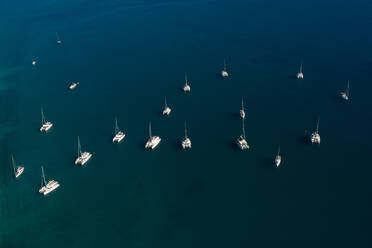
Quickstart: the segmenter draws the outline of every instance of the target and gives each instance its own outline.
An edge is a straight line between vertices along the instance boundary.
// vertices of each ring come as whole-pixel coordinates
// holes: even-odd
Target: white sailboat
[[[86,164],[92,156],[92,154],[88,152],[84,151],[83,153],[81,149],[80,139],[78,135],[78,156],[75,161],[75,164],[83,165],[82,166]]]
[[[13,155],[11,155],[11,159],[14,173],[16,179],[17,178],[21,176],[21,175],[24,171],[24,167],[20,165],[21,166],[16,166],[16,165]]]
[[[183,140],[182,141],[182,145],[183,149],[190,148],[191,150],[191,141],[189,137],[187,135],[187,131],[186,120],[185,123],[185,136]]]
[[[236,142],[238,146],[241,150],[244,150],[249,149],[249,146],[246,140],[245,132],[244,119],[242,119],[242,133],[243,131],[242,135],[240,135]]]
[[[226,61],[224,58],[224,68],[221,72],[221,76],[224,78],[228,77],[229,75],[226,68]]]
[[[60,185],[57,181],[53,180],[48,181],[48,184],[46,181],[44,173],[44,169],[42,165],[41,169],[42,173],[41,178],[41,188],[39,189],[39,193],[46,195],[51,192],[58,188]]]
[[[151,122],[149,122],[149,138],[145,145],[145,148],[149,148],[154,149],[158,146],[161,141],[161,138],[158,136],[152,136]]]
[[[297,79],[303,79],[304,77],[302,67],[303,67],[302,62],[301,60],[300,69],[300,70],[297,74]]]
[[[315,132],[311,134],[311,142],[313,143],[320,144],[320,140],[319,129],[319,119],[318,119],[316,131]]]
[[[349,80],[347,83],[347,87],[345,91],[346,92],[341,92],[341,97],[345,100],[347,100],[345,101],[349,100]]]
[[[69,88],[70,90],[74,90],[79,84],[79,82],[74,82],[70,84]]]
[[[169,115],[171,113],[171,109],[168,107],[166,97],[165,98],[165,107],[162,113],[164,114],[162,115]]]
[[[58,45],[62,44],[62,42],[59,37],[58,33],[56,32],[57,43]]]
[[[243,97],[242,99],[241,106],[240,115],[243,120],[245,117],[245,113],[244,106]]]
[[[191,91],[191,87],[189,86],[187,78],[187,74],[185,72],[185,86],[184,84],[183,90],[184,92],[188,92]]]
[[[275,163],[278,168],[281,162],[280,149],[280,144],[278,148],[278,153],[276,157],[275,158]]]
[[[46,132],[50,130],[52,127],[53,125],[54,124],[49,121],[46,121],[43,111],[42,107],[41,109],[41,113],[42,119],[41,121],[42,125],[40,129],[41,133],[42,131]]]
[[[125,134],[121,131],[120,132],[118,125],[116,117],[115,120],[115,132],[114,130],[115,136],[113,138],[113,143],[119,143],[125,138]]]

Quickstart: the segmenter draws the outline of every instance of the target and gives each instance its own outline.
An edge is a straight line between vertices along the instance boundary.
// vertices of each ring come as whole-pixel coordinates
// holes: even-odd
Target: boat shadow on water
[[[300,136],[298,136],[297,141],[298,144],[305,145],[309,145],[309,135],[311,134],[307,133],[309,132],[305,130],[304,134]]]

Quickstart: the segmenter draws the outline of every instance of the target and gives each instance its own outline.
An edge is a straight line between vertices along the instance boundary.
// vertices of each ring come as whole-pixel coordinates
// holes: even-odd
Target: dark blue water
[[[0,1],[0,247],[37,247],[50,245],[56,247],[345,247],[372,247],[372,180],[371,146],[372,130],[371,94],[372,58],[372,5],[371,1],[275,1],[271,0],[229,1],[213,1],[67,0],[31,1]],[[234,143],[241,131],[239,112],[241,97],[245,98],[247,139],[252,149],[240,152]],[[38,194],[41,164],[45,167],[47,179],[56,179],[62,187],[45,197]],[[78,134],[85,149],[95,154],[85,168],[74,165]],[[144,151],[148,131],[148,121],[152,121],[154,134],[163,138],[157,151]],[[121,145],[111,144],[115,116],[127,136]],[[19,180],[14,179],[11,172],[10,153],[25,166],[25,172]],[[48,135],[39,133],[41,105],[54,127]],[[193,145],[192,151],[183,152],[180,147],[185,119]],[[315,128],[319,116],[322,141],[320,146],[311,145],[307,137]],[[345,87],[348,79],[351,83],[351,101],[345,103],[338,95]],[[275,168],[273,161],[280,142],[283,160],[280,168]],[[225,81],[219,77],[225,57],[231,77]],[[298,81],[295,77],[301,58],[304,63],[304,81]],[[162,117],[164,95],[173,111],[169,117]],[[186,95],[181,91],[187,71],[192,91]],[[66,90],[71,81],[81,81],[74,92]],[[61,46],[56,44],[56,31],[62,40]],[[31,66],[32,58],[37,61],[36,67]]]

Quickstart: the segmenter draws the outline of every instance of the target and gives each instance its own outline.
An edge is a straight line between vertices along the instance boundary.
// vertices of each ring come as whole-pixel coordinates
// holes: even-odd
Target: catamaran
[[[166,98],[165,96],[165,107],[162,113],[164,114],[162,115],[169,115],[171,111],[172,110],[168,107],[167,103]]]
[[[311,142],[313,143],[320,144],[320,140],[319,129],[319,119],[318,119],[316,131],[315,132],[311,134]]]
[[[59,37],[58,33],[56,31],[57,44],[61,44],[62,42]]]
[[[43,111],[42,107],[41,109],[41,113],[42,119],[41,121],[42,125],[40,129],[41,133],[43,131],[47,132],[48,131],[52,128],[53,125],[54,124],[49,121],[46,121]]]
[[[189,92],[191,89],[191,88],[188,83],[187,76],[186,72],[185,75],[185,84],[183,88],[184,93],[185,92]]]
[[[125,134],[121,131],[120,132],[118,125],[116,117],[115,120],[115,136],[114,136],[112,141],[113,141],[114,144],[116,142],[119,143],[125,138]]]
[[[243,100],[242,98],[241,106],[240,115],[243,120],[245,117],[245,113]]]
[[[224,78],[229,76],[229,75],[226,68],[226,61],[224,58],[224,68],[221,72],[221,76]]]
[[[341,92],[341,97],[345,100],[347,100],[345,101],[349,100],[349,80],[347,83],[347,87],[345,91],[346,92]]]
[[[70,84],[69,88],[70,90],[74,90],[79,84],[79,82],[74,82]]]
[[[149,124],[149,138],[145,145],[145,148],[149,148],[154,149],[158,146],[161,141],[161,138],[158,136],[152,136],[151,123],[150,121]]]
[[[46,195],[51,192],[58,188],[60,185],[57,181],[53,180],[48,181],[48,184],[46,181],[44,173],[44,169],[42,165],[41,169],[42,173],[41,178],[41,188],[39,189],[39,193]]]
[[[297,79],[303,79],[304,77],[302,70],[303,64],[302,66],[302,62],[301,60],[300,69],[300,70],[297,74]]]
[[[280,150],[280,146],[279,144],[277,156],[275,158],[275,163],[278,168],[281,162]]]
[[[244,119],[242,119],[242,133],[243,131],[242,135],[240,135],[236,142],[238,146],[241,150],[244,150],[249,149],[249,146],[246,140],[245,134]]]
[[[24,172],[24,167],[20,165],[21,166],[16,166],[16,165],[13,155],[11,155],[11,159],[14,173],[16,179],[17,178]]]
[[[82,152],[81,148],[80,139],[78,135],[78,156],[76,160],[75,159],[75,164],[85,165],[92,156],[92,154],[88,152]]]
[[[182,145],[183,149],[190,148],[191,148],[191,141],[189,137],[187,135],[187,130],[186,121],[185,124],[185,136],[183,140],[182,141]]]

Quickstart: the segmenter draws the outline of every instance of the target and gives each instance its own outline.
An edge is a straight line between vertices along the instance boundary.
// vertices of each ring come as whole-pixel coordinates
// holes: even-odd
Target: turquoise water
[[[372,168],[370,160],[372,131],[371,72],[372,62],[371,3],[367,1],[313,1],[309,2],[260,0],[240,1],[168,1],[70,0],[28,1],[0,1],[0,247],[37,247],[50,245],[60,247],[371,247]],[[252,149],[246,152],[239,151],[234,143],[241,131],[239,112],[241,97],[245,98],[247,139]],[[46,177],[60,182],[62,187],[45,197],[38,194],[41,164],[45,167]],[[83,168],[74,165],[79,134],[84,149],[94,153],[92,160]],[[150,120],[155,134],[163,139],[156,151],[144,151]],[[111,144],[115,116],[126,135],[125,142],[118,145]],[[12,178],[10,160],[12,152],[17,162],[25,164],[25,172],[19,180]],[[46,134],[39,133],[41,105],[48,120],[54,123],[52,131]],[[318,146],[309,145],[308,136],[315,128],[319,116],[322,144]],[[180,146],[186,119],[193,147],[191,151],[182,151]],[[345,103],[339,97],[347,80],[351,80],[351,102]],[[279,169],[272,165],[280,142],[283,160]],[[225,81],[219,77],[225,57],[231,77]],[[181,91],[186,70],[192,90],[187,96]],[[161,116],[165,95],[172,112],[168,118]],[[301,58],[304,62],[304,81],[295,80]],[[75,91],[66,90],[71,80],[81,83]],[[56,45],[56,31],[64,43]],[[33,57],[38,65],[31,67]]]

